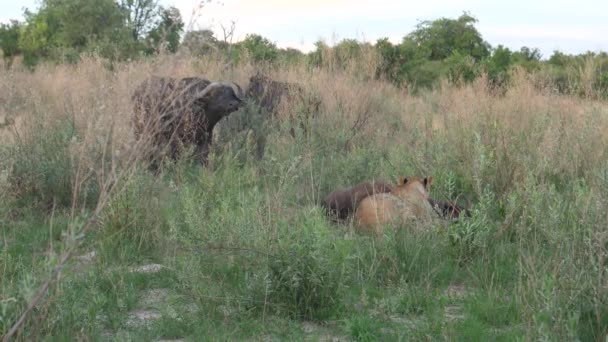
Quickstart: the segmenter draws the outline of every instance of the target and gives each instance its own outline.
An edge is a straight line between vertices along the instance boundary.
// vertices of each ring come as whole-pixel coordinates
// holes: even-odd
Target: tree
[[[184,26],[179,10],[175,7],[172,6],[167,8],[160,8],[160,22],[149,33],[147,39],[149,47],[147,52],[150,53],[157,52],[163,49],[172,53],[176,52],[179,46],[180,35],[183,30]]]
[[[15,20],[11,20],[10,24],[0,24],[0,49],[2,50],[3,58],[7,67],[11,67],[14,57],[21,53],[19,46],[19,41],[21,26],[22,26],[19,22]]]
[[[39,12],[35,13],[25,10],[25,23],[21,30],[19,40],[19,48],[23,54],[23,61],[25,65],[31,67],[35,65],[39,59],[48,57],[52,48],[56,46],[57,32],[59,28],[59,22],[54,12],[44,7]]]
[[[307,56],[308,58],[308,65],[314,67],[320,67],[322,66],[324,61],[323,60],[324,51],[328,50],[329,48],[325,42],[321,40],[319,40],[314,43],[315,47],[315,50],[310,52]]]
[[[536,62],[540,61],[540,60],[542,56],[539,49],[538,48],[534,48],[530,49],[529,47],[524,46],[520,48],[520,51],[515,53],[515,57],[527,62],[536,61]]]
[[[410,42],[417,46],[418,49],[425,53],[427,58],[434,61],[443,60],[451,56],[454,52],[458,52],[459,54],[473,57],[478,62],[489,55],[490,47],[488,43],[483,40],[480,34],[474,26],[478,19],[464,12],[458,19],[453,19],[443,18],[431,21],[424,21],[417,25],[416,30],[409,34],[404,38],[404,42]]]
[[[531,49],[525,46],[518,51],[512,54],[512,60],[514,64],[520,65],[529,72],[533,70],[536,70],[540,68],[540,64],[541,54],[539,49],[535,48]]]
[[[512,62],[512,52],[507,48],[501,45],[497,45],[499,46],[493,51],[491,56],[485,62],[485,69],[491,84],[496,87],[503,86],[508,80],[508,72]]]
[[[460,54],[458,51],[454,51],[452,55],[445,60],[445,63],[447,67],[447,72],[448,80],[454,84],[467,83],[471,82],[477,77],[479,73],[478,66],[473,58],[473,57]]]
[[[358,60],[361,56],[362,46],[357,40],[353,39],[344,39],[334,46],[333,50],[337,65],[342,68],[346,66],[350,62]]]
[[[303,52],[297,49],[291,48],[288,48],[284,49],[279,49],[278,54],[279,55],[278,59],[280,60],[283,65],[295,65],[299,64],[303,61],[305,56]]]
[[[70,60],[76,59],[81,52],[92,47],[99,41],[110,41],[118,43],[125,37],[122,33],[126,32],[123,13],[114,0],[43,0],[40,10],[36,13],[25,11],[26,21],[20,37],[19,45],[24,55],[24,62],[28,65],[32,66],[41,58],[53,57],[59,59],[66,57]]]
[[[442,69],[440,61],[433,61],[429,60],[427,51],[420,49],[418,45],[412,41],[407,39],[398,45],[393,45],[386,37],[377,41],[375,47],[381,59],[376,73],[378,77],[384,77],[399,86],[406,84],[416,87],[422,87],[427,88],[432,86],[441,75]]]
[[[564,67],[572,58],[563,53],[559,51],[555,50],[548,60],[548,63],[555,66]]]
[[[374,47],[380,58],[380,60],[377,66],[376,75],[377,78],[384,78],[396,84],[399,84],[398,71],[398,66],[400,62],[400,58],[398,48],[391,43],[388,38],[382,38],[378,39]]]
[[[134,41],[138,41],[146,35],[152,28],[158,16],[159,9],[158,4],[158,0],[121,0],[121,4],[120,6],[124,13],[128,27],[131,32],[132,37]]]
[[[124,29],[124,18],[123,13],[117,4],[112,0],[46,0],[45,3],[48,9],[53,11],[60,23],[60,27],[58,33],[58,43],[63,46],[78,48],[86,47],[92,41],[106,37],[113,37],[119,31]]]
[[[251,59],[256,62],[274,62],[278,55],[278,51],[276,45],[267,39],[259,35],[255,34],[248,34],[241,44],[244,49],[248,52]]]
[[[196,55],[203,55],[209,53],[213,49],[217,49],[221,45],[214,35],[213,31],[206,29],[207,30],[188,31],[185,35],[183,40],[181,46],[188,50],[191,54]]]
[[[411,41],[405,40],[398,47],[399,58],[401,62],[398,67],[398,77],[406,84],[414,89],[421,88],[431,88],[443,74],[442,61],[430,60],[425,50],[420,48],[417,44]]]

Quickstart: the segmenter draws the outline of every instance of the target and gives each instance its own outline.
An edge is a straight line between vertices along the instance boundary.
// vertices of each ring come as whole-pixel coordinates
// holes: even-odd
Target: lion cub
[[[423,179],[416,177],[398,177],[398,184],[388,193],[375,194],[366,198],[360,202],[355,212],[356,228],[358,232],[376,235],[382,233],[382,226],[386,224],[402,224],[409,221],[417,219],[431,219],[433,210],[428,201],[429,197],[428,191],[432,182],[432,177],[427,177]]]

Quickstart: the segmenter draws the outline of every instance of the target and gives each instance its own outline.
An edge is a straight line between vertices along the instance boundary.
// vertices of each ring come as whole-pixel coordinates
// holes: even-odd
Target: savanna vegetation
[[[25,22],[2,26],[0,38],[6,64],[0,70],[0,332],[17,340],[436,340],[604,340],[608,334],[608,150],[608,108],[605,101],[608,58],[603,53],[569,57],[558,52],[542,61],[537,50],[524,48],[519,51],[490,47],[475,30],[472,16],[423,22],[397,46],[383,39],[373,45],[346,40],[332,47],[319,43],[311,54],[277,48],[267,39],[253,34],[239,43],[215,39],[209,31],[187,32],[180,41],[181,27],[175,11],[153,7],[144,23],[133,9],[147,1],[90,1],[91,7],[115,19],[115,27],[94,25],[95,33],[83,29],[92,23],[66,22],[87,18],[85,7],[72,7],[75,0],[45,0],[39,12],[27,14]],[[279,118],[268,120],[251,102],[219,124],[207,167],[196,166],[187,156],[155,175],[141,162],[130,125],[132,89],[151,74],[179,77],[202,75],[210,79],[229,79],[245,86],[250,76],[261,70],[274,79],[299,83],[323,104],[316,115],[306,117],[308,130],[293,119],[303,109],[287,102]],[[377,238],[355,233],[352,224],[334,225],[328,221],[318,204],[333,189],[374,178],[391,180],[403,175],[433,176],[432,197],[452,200],[471,209],[471,217],[454,222],[434,222],[424,229],[387,229]],[[84,13],[64,15],[77,8]]]

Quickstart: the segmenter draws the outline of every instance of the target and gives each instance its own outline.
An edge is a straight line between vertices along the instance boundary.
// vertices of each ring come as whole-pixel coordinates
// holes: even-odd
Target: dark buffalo
[[[210,147],[213,128],[222,118],[239,109],[243,102],[241,89],[236,83],[211,82],[205,79],[192,77],[179,79],[164,77],[151,77],[137,87],[132,97],[134,108],[133,125],[136,140],[142,142],[148,158],[155,164],[166,155],[173,160],[177,159],[184,148],[195,147],[195,159],[205,164]]]
[[[382,181],[370,181],[360,183],[352,187],[334,190],[323,200],[322,205],[330,219],[335,222],[343,222],[349,218],[362,200],[368,196],[379,193],[387,193],[391,191],[393,186],[389,183]]]
[[[313,96],[300,85],[293,83],[276,81],[264,75],[258,73],[251,77],[245,94],[247,98],[252,100],[259,105],[261,109],[270,113],[272,117],[276,118],[280,116],[280,112],[285,109],[280,106],[283,104],[289,104],[296,111],[291,111],[288,115],[291,119],[299,119],[301,122],[318,113],[321,103],[318,97]],[[295,134],[292,127],[291,133],[293,137]],[[306,125],[302,125],[305,130]],[[299,118],[295,118],[295,116],[300,116]]]

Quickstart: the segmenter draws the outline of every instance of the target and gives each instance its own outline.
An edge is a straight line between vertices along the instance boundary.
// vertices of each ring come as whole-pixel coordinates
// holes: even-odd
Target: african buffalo
[[[298,119],[305,120],[314,115],[319,111],[321,102],[317,97],[311,96],[301,85],[293,83],[276,81],[264,75],[258,73],[251,77],[245,94],[246,98],[253,100],[262,109],[266,111],[276,118],[284,108],[281,108],[281,104],[289,103],[295,109],[305,116]],[[292,127],[291,136],[296,135]],[[288,115],[294,118],[293,112]],[[302,125],[304,130],[306,129],[305,125]]]
[[[211,82],[205,79],[193,77],[178,79],[166,77],[151,77],[140,84],[135,90],[132,97],[134,108],[133,122],[135,139],[143,142],[143,146],[146,151],[147,158],[153,163],[152,167],[167,154],[174,160],[179,157],[183,148],[194,147],[195,151],[195,159],[205,164],[209,151],[213,128],[222,118],[239,109],[243,102],[241,88],[236,83],[228,82]]]
[[[333,222],[343,222],[351,216],[361,201],[368,196],[379,193],[386,193],[391,191],[393,186],[387,182],[378,180],[373,180],[360,183],[348,188],[337,189],[333,191],[322,201],[321,205],[325,210],[326,213]]]

